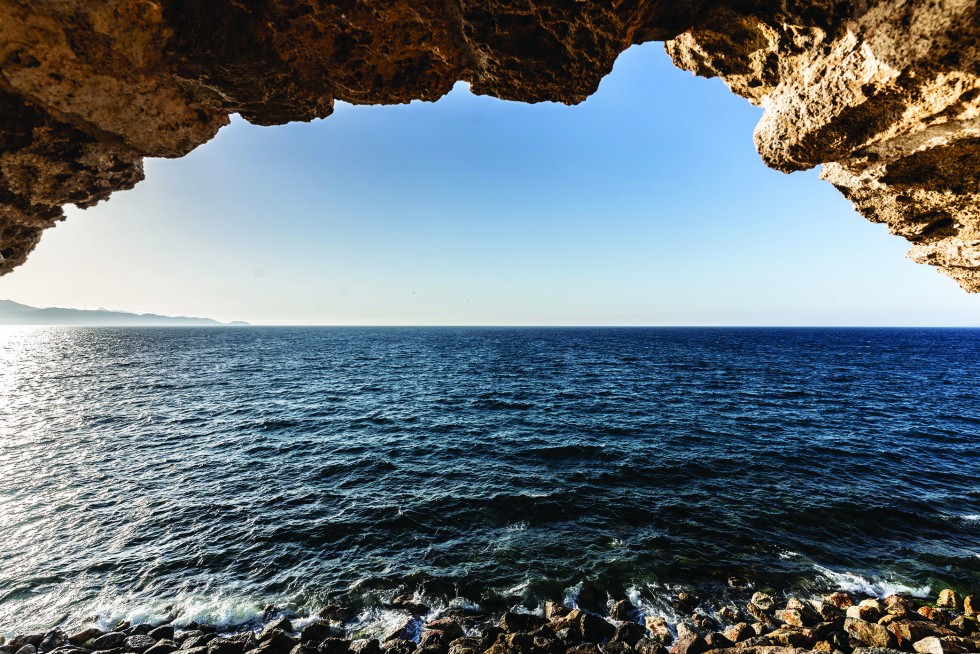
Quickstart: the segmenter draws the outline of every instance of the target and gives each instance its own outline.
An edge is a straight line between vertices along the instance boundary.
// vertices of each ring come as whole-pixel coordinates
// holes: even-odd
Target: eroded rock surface
[[[47,228],[63,218],[62,205],[88,207],[141,180],[143,157],[180,157],[211,138],[235,111],[254,124],[271,125],[328,116],[336,99],[358,104],[394,103],[441,98],[459,80],[469,81],[474,92],[512,100],[580,102],[595,90],[621,52],[632,44],[663,40],[675,64],[702,76],[720,76],[734,92],[765,109],[754,138],[765,164],[787,172],[826,164],[821,176],[835,185],[867,218],[910,240],[913,260],[934,265],[972,292],[980,291],[980,18],[976,0],[726,0],[721,2],[638,0],[392,0],[381,2],[355,0],[0,0],[0,275],[22,263]]]

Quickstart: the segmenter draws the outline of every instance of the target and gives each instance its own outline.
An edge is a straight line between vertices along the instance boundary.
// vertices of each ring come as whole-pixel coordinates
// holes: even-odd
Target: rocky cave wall
[[[253,124],[272,125],[329,116],[335,99],[361,105],[439,99],[459,80],[470,82],[473,92],[511,100],[578,103],[594,92],[621,52],[633,44],[662,40],[676,65],[705,77],[720,76],[734,92],[766,110],[753,136],[765,164],[787,172],[825,164],[821,175],[851,200],[862,215],[911,241],[910,258],[936,267],[970,292],[980,292],[980,19],[976,0],[726,0],[721,2],[633,0],[0,0],[0,275],[23,263],[45,229],[64,218],[62,205],[90,206],[141,181],[143,157],[180,157],[211,138],[236,111]]]

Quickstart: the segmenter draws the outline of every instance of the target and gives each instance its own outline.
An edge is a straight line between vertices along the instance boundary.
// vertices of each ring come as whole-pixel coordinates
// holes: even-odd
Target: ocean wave
[[[819,565],[814,565],[814,569],[833,583],[842,591],[865,594],[881,598],[893,594],[909,595],[915,597],[926,597],[931,591],[931,586],[927,585],[921,586],[915,586],[891,580],[870,580],[863,576],[852,572],[837,572]]]

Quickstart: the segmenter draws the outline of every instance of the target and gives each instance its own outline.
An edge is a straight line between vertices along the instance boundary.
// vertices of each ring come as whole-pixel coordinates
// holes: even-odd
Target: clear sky
[[[553,104],[526,105],[471,95],[463,83],[439,102],[383,107],[340,106],[327,120],[270,128],[254,127],[237,118],[212,141],[180,160],[147,160],[145,182],[88,211],[68,209],[68,221],[49,231],[27,264],[0,280],[0,297],[38,306],[98,307],[274,324],[924,325],[980,325],[980,296],[965,295],[954,282],[904,258],[908,243],[860,217],[833,187],[817,178],[817,170],[787,175],[767,169],[755,152],[751,135],[761,111],[729,92],[720,81],[700,79],[674,68],[658,43],[627,50],[595,95],[576,108]]]

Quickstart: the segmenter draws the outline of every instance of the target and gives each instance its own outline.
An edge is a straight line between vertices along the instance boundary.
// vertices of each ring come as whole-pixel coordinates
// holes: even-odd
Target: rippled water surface
[[[0,633],[63,622],[158,617],[171,605],[187,620],[244,621],[273,601],[303,615],[336,598],[366,606],[395,591],[420,590],[431,603],[461,598],[489,607],[575,596],[583,584],[655,606],[662,595],[681,587],[719,596],[741,592],[735,586],[809,593],[841,587],[877,594],[897,589],[921,593],[944,584],[980,588],[980,330],[283,328],[179,329],[12,328],[0,331]]]

